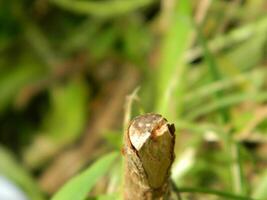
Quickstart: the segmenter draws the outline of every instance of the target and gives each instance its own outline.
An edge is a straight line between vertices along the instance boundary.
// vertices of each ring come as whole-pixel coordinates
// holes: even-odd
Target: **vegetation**
[[[264,200],[267,196],[266,144],[267,138],[267,79],[266,56],[267,29],[266,0],[200,0],[75,0],[12,0],[0,2],[0,176],[12,182],[31,200],[105,199],[120,199],[123,191],[123,157],[121,153],[123,132],[132,118],[140,114],[152,112],[161,114],[176,126],[175,160],[172,170],[172,180],[177,186],[183,200],[247,199]]]

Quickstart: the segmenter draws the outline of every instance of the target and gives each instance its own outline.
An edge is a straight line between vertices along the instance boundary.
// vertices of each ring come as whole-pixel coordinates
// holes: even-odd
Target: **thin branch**
[[[155,114],[146,114],[135,118],[129,126],[128,130],[125,134],[124,148],[125,160],[125,177],[124,196],[124,200],[169,200],[171,196],[171,186],[169,177],[170,175],[170,169],[174,159],[174,145],[175,139],[174,130],[174,126],[168,123],[161,115]]]

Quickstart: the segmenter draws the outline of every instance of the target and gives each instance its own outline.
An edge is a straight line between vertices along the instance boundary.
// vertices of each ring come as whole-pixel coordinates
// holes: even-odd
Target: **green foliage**
[[[183,78],[185,76],[186,64],[184,59],[184,55],[185,51],[188,47],[190,36],[192,30],[191,19],[191,6],[189,2],[185,0],[183,0],[178,3],[175,3],[175,6],[169,10],[167,10],[165,14],[169,24],[167,24],[168,28],[162,41],[161,55],[161,59],[158,70],[158,79],[156,80],[157,86],[157,94],[156,111],[166,116],[174,115],[168,106],[172,105],[175,112],[176,111],[175,106],[181,106],[181,104],[176,105],[176,101],[171,101],[171,99],[176,98],[180,101],[183,99],[182,95],[184,87],[183,84],[184,81]],[[178,111],[182,108],[177,108]]]
[[[121,196],[121,162],[112,165],[118,153],[113,153],[93,161],[99,153],[122,149],[123,119],[123,108],[126,96],[136,88],[140,88],[139,95],[130,97],[133,102],[132,113],[126,113],[127,117],[146,112],[158,112],[175,124],[177,131],[176,144],[176,159],[173,170],[173,180],[181,188],[183,199],[187,192],[196,199],[250,199],[249,196],[263,200],[266,196],[266,140],[267,122],[266,63],[267,25],[266,4],[264,0],[231,1],[155,0],[56,0],[42,1],[13,0],[0,2],[0,142],[6,149],[0,147],[0,173],[12,180],[32,199],[42,200],[44,195],[53,196],[53,191],[47,189],[46,176],[61,164],[63,155],[73,151],[81,153],[82,158],[77,157],[77,163],[94,163],[90,167],[62,187],[53,199],[115,199]],[[64,173],[72,168],[66,166],[58,168]],[[99,180],[109,170],[108,178]],[[60,177],[48,177],[59,181]]]
[[[26,60],[26,61],[21,64],[23,65],[17,66],[15,67],[11,70],[2,71],[0,75],[0,89],[1,93],[0,100],[0,114],[2,113],[7,106],[11,103],[15,104],[14,100],[17,96],[18,92],[26,85],[38,79],[38,77],[40,78],[42,71],[31,60]]]
[[[78,14],[86,14],[95,16],[100,17],[110,17],[115,16],[120,14],[124,14],[152,3],[154,1],[152,0],[130,0],[126,1],[122,0],[113,0],[105,2],[101,2],[87,1],[88,2],[83,1],[61,0],[49,0],[53,3],[63,8]]]
[[[109,170],[110,166],[114,161],[118,155],[118,152],[114,152],[104,156],[83,172],[75,177],[65,185],[53,196],[52,200],[73,200],[71,199],[83,200],[85,199],[88,193],[96,183],[99,178],[101,177]]]
[[[66,85],[60,86],[62,85],[56,86],[51,90],[50,99],[51,97],[51,109],[45,117],[44,122],[44,130],[41,132],[45,132],[47,135],[49,137],[64,143],[71,141],[78,136],[81,132],[85,123],[88,97],[88,92],[85,84],[82,80],[76,79],[77,80],[69,81]],[[64,141],[61,140],[64,136]],[[61,125],[64,124],[64,126]]]
[[[73,141],[79,137],[83,129],[86,122],[87,109],[88,93],[86,86],[83,80],[75,79],[63,85],[57,85],[51,89],[50,98],[51,105],[50,109],[44,116],[42,127],[40,131],[41,133],[30,146],[27,147],[24,154],[27,164],[32,167],[35,167],[43,163],[52,156],[60,149]]]
[[[220,198],[236,200],[256,200],[254,199],[249,197],[234,195],[235,194],[219,191],[206,189],[198,188],[182,188],[179,190],[181,193],[186,192],[192,192],[205,194],[219,196]]]

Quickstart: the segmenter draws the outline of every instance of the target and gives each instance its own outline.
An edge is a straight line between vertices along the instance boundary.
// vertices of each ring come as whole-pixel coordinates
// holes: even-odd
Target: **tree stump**
[[[151,113],[152,114],[147,114],[136,117],[130,124],[124,136],[124,144],[125,166],[125,171],[124,200],[169,200],[171,194],[170,173],[170,169],[174,159],[175,129],[173,124],[169,124],[167,120],[160,115]]]

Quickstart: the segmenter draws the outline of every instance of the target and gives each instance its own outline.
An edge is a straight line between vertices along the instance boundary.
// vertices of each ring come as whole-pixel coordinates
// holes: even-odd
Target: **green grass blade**
[[[255,198],[262,199],[266,198],[267,194],[267,170],[266,170],[258,184],[255,188],[252,196]]]
[[[61,8],[75,13],[78,14],[90,15],[100,17],[110,17],[122,14],[124,14],[143,7],[155,2],[154,0],[126,0],[128,1],[122,0],[118,0],[100,1],[102,2],[96,1],[86,1],[64,0],[49,0],[53,3]]]
[[[240,87],[244,85],[248,86],[252,85],[254,88],[257,85],[259,80],[262,81],[266,78],[267,72],[267,71],[263,69],[255,69],[257,70],[252,70],[242,73],[230,78],[224,78],[224,79],[213,82],[207,85],[201,86],[197,88],[192,91],[188,91],[184,98],[184,102],[188,103],[189,102],[195,101],[197,99],[202,100],[210,96],[219,91],[223,91],[231,89]]]
[[[226,192],[222,191],[215,190],[211,189],[197,188],[179,188],[179,192],[182,193],[198,193],[205,194],[214,195],[225,198],[225,199],[230,200],[230,199],[235,200],[257,200],[250,197],[242,196],[241,196]]]
[[[262,91],[262,92],[254,94],[255,93],[247,93],[235,94],[227,96],[222,99],[216,101],[209,104],[196,109],[195,110],[190,112],[186,117],[187,119],[192,120],[193,120],[199,117],[215,111],[218,109],[226,107],[235,105],[246,101],[250,101],[259,103],[267,101],[267,93],[264,91]]]
[[[96,183],[99,179],[101,177],[110,169],[110,165],[114,162],[115,158],[118,156],[118,152],[113,152],[96,161],[95,163],[86,170],[72,179],[58,191],[52,199],[53,200],[84,200],[92,188]]]
[[[267,16],[265,15],[260,19],[247,24],[237,28],[231,31],[227,34],[223,34],[216,37],[208,42],[208,48],[212,51],[210,52],[216,53],[226,48],[236,45],[240,43],[248,40],[253,37],[257,37],[261,34],[265,34],[265,33],[267,29]],[[192,49],[188,51],[187,56],[187,61],[191,61],[197,58],[203,54],[203,49],[201,46],[197,46],[197,47]]]
[[[156,111],[168,117],[169,111],[169,105],[175,102],[170,100],[174,98],[174,92],[180,93],[175,97],[180,101],[183,85],[183,79],[186,68],[184,54],[188,46],[190,39],[190,32],[192,31],[191,16],[191,9],[190,2],[186,0],[177,1],[177,2],[171,13],[167,13],[171,16],[170,19],[170,25],[162,42],[161,56],[161,60],[159,66],[158,72],[157,87],[157,94]]]
[[[211,77],[211,81],[217,81],[221,79],[222,79],[221,73],[219,70],[218,64],[217,63],[214,57],[211,53],[208,47],[206,39],[203,34],[201,28],[197,25],[195,25],[199,38],[200,43],[203,49],[205,60],[207,64],[210,77]],[[227,109],[223,108],[219,110],[219,111],[221,118],[224,123],[228,121],[229,119],[229,113]],[[223,95],[224,94],[220,91],[219,91],[215,93],[215,97],[216,99],[220,99]]]

